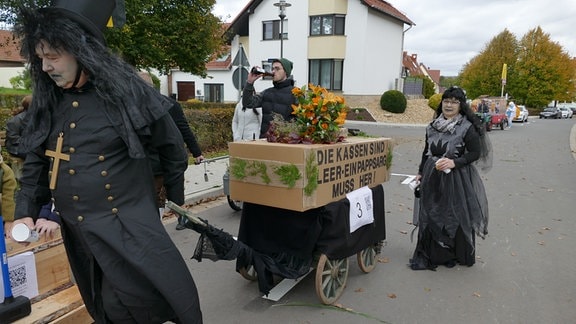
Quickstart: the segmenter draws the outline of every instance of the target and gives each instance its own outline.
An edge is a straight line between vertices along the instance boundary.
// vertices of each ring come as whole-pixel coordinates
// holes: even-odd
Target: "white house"
[[[238,100],[240,92],[235,85],[240,78],[243,86],[249,66],[269,66],[269,60],[282,56],[294,62],[292,74],[297,86],[309,83],[318,84],[330,90],[344,95],[351,106],[368,99],[372,99],[391,89],[402,90],[403,47],[405,27],[415,25],[408,17],[384,0],[288,0],[284,19],[280,19],[278,5],[284,2],[277,0],[251,0],[230,24],[228,31],[230,35],[230,55],[207,65],[207,79],[174,70],[167,78],[167,91],[181,100],[195,98],[208,101],[233,102]],[[255,85],[257,92],[270,87],[271,80],[258,80]],[[241,48],[245,51],[247,63],[237,58]],[[243,76],[238,69],[244,69]],[[281,30],[284,36],[280,39]]]

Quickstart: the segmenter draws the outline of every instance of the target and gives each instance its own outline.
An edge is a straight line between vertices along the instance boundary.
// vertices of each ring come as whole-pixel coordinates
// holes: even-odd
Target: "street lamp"
[[[279,2],[273,4],[277,7],[279,8],[279,12],[278,16],[279,16],[281,21],[280,42],[280,48],[281,46],[280,53],[280,58],[283,58],[283,37],[284,39],[283,24],[284,20],[286,17],[286,8],[291,6],[291,4],[286,2],[285,0],[279,0]]]

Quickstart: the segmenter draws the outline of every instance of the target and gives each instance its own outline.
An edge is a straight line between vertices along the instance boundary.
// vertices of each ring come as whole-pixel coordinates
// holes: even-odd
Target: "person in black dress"
[[[480,120],[472,111],[466,102],[465,92],[457,87],[451,87],[443,93],[442,100],[437,110],[435,119],[426,127],[426,142],[416,180],[420,182],[420,200],[417,220],[419,228],[417,245],[409,264],[412,270],[436,269],[438,265],[452,267],[457,264],[472,266],[475,262],[475,234],[483,238],[487,235],[488,215],[488,203],[482,180],[476,168],[476,163],[484,172],[491,168],[491,146]]]

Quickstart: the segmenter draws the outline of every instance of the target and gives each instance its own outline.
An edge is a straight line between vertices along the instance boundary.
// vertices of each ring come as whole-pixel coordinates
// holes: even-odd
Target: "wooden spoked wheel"
[[[376,247],[371,246],[357,253],[357,260],[359,267],[364,273],[368,273],[370,272],[375,268],[376,264],[376,260],[377,252],[375,248]]]
[[[257,274],[253,266],[251,265],[249,265],[249,266],[238,269],[238,273],[239,272],[241,276],[250,281],[256,281],[257,279]]]
[[[323,304],[333,304],[342,294],[345,287],[348,275],[349,263],[347,258],[336,260],[330,260],[325,254],[321,254],[318,263],[316,270],[315,285],[317,295]]]

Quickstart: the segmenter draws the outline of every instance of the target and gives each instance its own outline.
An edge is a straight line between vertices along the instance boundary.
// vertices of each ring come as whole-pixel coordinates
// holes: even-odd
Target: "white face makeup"
[[[71,88],[74,84],[78,68],[78,61],[70,54],[61,50],[57,50],[53,48],[45,41],[41,41],[36,48],[36,54],[42,61],[42,70],[47,73],[57,86],[66,89]],[[75,86],[80,86],[86,81],[82,81]],[[86,79],[82,77],[81,80]]]
[[[460,111],[460,102],[458,99],[452,98],[442,99],[442,112],[444,116],[446,119],[450,119],[456,116]]]

